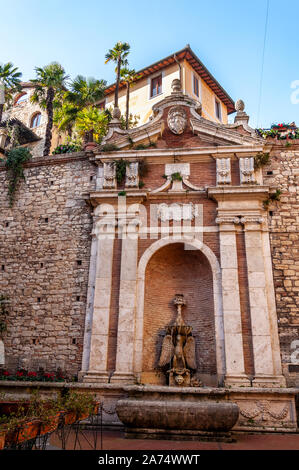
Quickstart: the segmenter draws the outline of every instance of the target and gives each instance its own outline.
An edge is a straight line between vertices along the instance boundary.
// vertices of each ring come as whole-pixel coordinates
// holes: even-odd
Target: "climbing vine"
[[[116,179],[118,184],[120,184],[124,181],[126,174],[126,168],[129,164],[129,162],[122,159],[118,159],[120,160],[115,160],[114,163],[116,167]]]
[[[268,153],[258,153],[254,158],[254,165],[255,169],[259,168],[265,165],[269,162],[270,154]]]
[[[271,203],[275,201],[280,201],[280,197],[282,192],[280,189],[277,189],[275,192],[275,193],[270,194],[269,198],[263,201],[264,208],[267,210],[270,204]]]
[[[33,157],[29,149],[24,147],[14,147],[7,153],[6,166],[7,172],[7,176],[9,181],[8,190],[8,194],[10,207],[12,207],[15,199],[15,194],[17,190],[20,180],[25,180],[24,171],[24,164],[29,161]]]

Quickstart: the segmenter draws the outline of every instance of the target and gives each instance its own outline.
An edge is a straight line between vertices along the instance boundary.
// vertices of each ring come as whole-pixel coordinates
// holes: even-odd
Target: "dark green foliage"
[[[270,194],[269,198],[263,201],[264,208],[267,210],[270,204],[271,203],[275,201],[279,201],[282,191],[279,189],[278,188],[275,192],[275,193]]]
[[[57,146],[52,153],[53,155],[58,154],[63,154],[77,152],[83,149],[81,147],[80,145],[72,144],[62,144],[58,146]]]
[[[12,207],[14,202],[15,196],[20,180],[25,179],[24,174],[23,166],[33,157],[29,149],[25,147],[15,147],[10,150],[7,155],[6,166],[7,172],[7,176],[9,181],[8,192],[10,207]]]
[[[270,154],[268,153],[258,153],[254,158],[254,165],[255,169],[259,168],[267,164],[269,160],[270,156]]]
[[[109,152],[116,151],[120,150],[119,147],[114,144],[106,143],[108,144],[106,144],[101,147],[101,152]]]
[[[181,172],[176,172],[171,175],[172,181],[182,181],[182,177],[180,173]]]
[[[114,163],[116,167],[116,179],[118,184],[120,184],[124,181],[126,174],[126,168],[129,164],[129,162],[122,159],[118,160],[115,160]]]

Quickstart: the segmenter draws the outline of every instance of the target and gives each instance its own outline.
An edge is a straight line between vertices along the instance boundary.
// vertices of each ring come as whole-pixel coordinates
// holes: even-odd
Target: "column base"
[[[84,375],[83,380],[83,382],[86,383],[107,383],[109,382],[109,378],[110,376],[108,372],[104,371],[89,371]]]
[[[277,388],[286,387],[286,381],[285,377],[281,375],[277,376],[267,375],[256,375],[253,380],[252,382],[252,386],[254,387],[261,388]]]
[[[251,382],[248,377],[244,374],[239,374],[241,375],[226,375],[224,381],[224,386],[227,387],[251,387]]]
[[[131,373],[127,373],[115,372],[111,378],[110,383],[132,384],[136,384],[136,379],[135,374]]]

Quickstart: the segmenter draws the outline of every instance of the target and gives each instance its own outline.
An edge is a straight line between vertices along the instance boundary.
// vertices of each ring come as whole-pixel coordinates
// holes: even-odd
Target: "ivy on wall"
[[[15,199],[15,195],[21,180],[25,180],[24,171],[24,164],[28,162],[32,157],[32,155],[29,149],[25,147],[13,147],[7,154],[7,158],[5,163],[7,171],[7,177],[9,182],[8,189],[8,194],[10,207],[12,207]]]

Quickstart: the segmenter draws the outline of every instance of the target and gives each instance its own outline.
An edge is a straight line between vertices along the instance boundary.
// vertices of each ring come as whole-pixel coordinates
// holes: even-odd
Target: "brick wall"
[[[0,265],[0,293],[8,295],[11,301],[8,330],[4,341],[6,349],[6,366],[12,370],[18,367],[27,367],[33,370],[42,367],[50,371],[60,367],[71,375],[77,373],[81,368],[90,250],[91,218],[90,210],[82,195],[95,187],[95,167],[81,154],[73,158],[57,157],[35,160],[25,168],[26,182],[21,182],[13,209],[8,206],[6,171],[0,171]]]
[[[145,372],[154,371],[158,361],[166,326],[172,324],[176,317],[176,309],[172,302],[176,293],[183,293],[187,303],[183,310],[184,323],[192,325],[196,343],[198,372],[199,376],[212,376],[216,374],[215,332],[214,319],[213,284],[211,269],[208,262],[202,253],[196,250],[186,251],[183,244],[178,243],[166,246],[155,253],[149,262],[146,271],[144,322],[144,335],[143,368]]]

